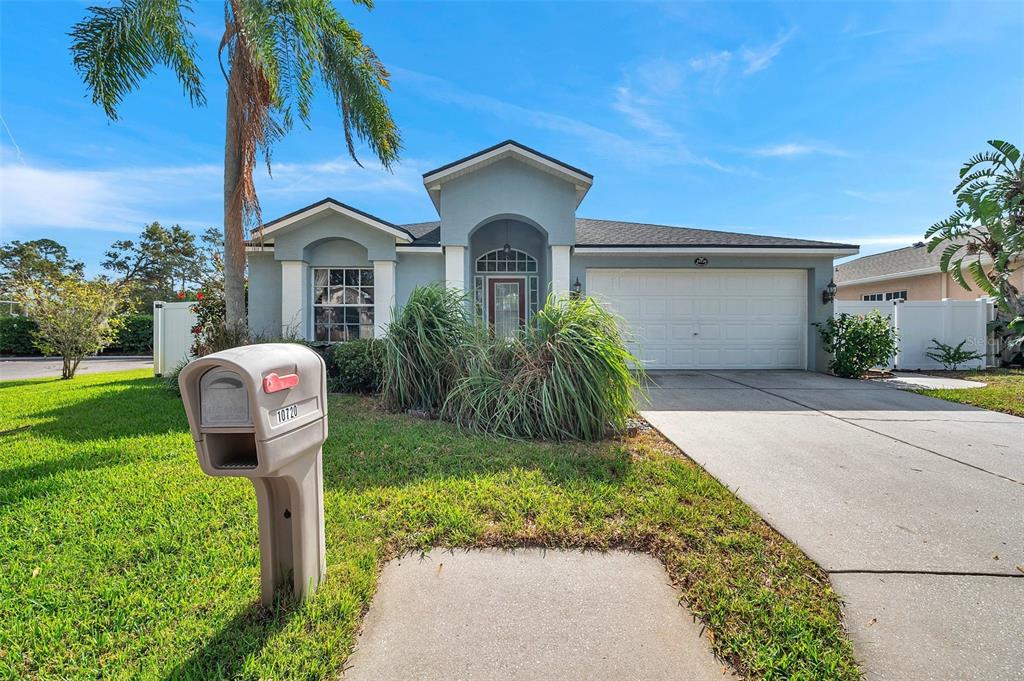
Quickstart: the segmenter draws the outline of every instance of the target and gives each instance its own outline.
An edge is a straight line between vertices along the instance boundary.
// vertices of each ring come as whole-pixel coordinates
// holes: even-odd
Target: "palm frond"
[[[970,290],[970,286],[964,276],[962,269],[962,258],[954,261],[949,264],[946,270],[959,285],[966,290]]]
[[[1008,159],[1014,166],[1020,160],[1020,151],[1011,143],[1001,140],[989,140],[987,143]]]
[[[374,51],[363,43],[361,34],[344,22],[340,35],[325,37],[324,44],[323,79],[340,109],[347,148],[351,157],[358,162],[353,138],[357,138],[369,146],[385,168],[389,168],[397,158],[401,147],[401,138],[384,96],[384,91],[390,89],[390,75]]]
[[[75,24],[71,31],[73,64],[90,90],[93,103],[101,105],[109,118],[118,119],[117,109],[126,95],[136,89],[159,63],[173,71],[193,105],[205,105],[201,74],[197,61],[191,23],[185,16],[192,11],[190,0],[124,0],[120,4],[110,7],[89,6],[86,18]]]
[[[968,269],[974,281],[981,290],[990,295],[998,297],[1000,295],[998,290],[993,284],[989,276],[984,269],[980,259],[974,259],[968,265]]]

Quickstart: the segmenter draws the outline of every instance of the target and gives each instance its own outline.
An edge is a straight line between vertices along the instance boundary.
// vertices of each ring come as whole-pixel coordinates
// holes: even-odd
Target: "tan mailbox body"
[[[299,344],[256,344],[222,351],[194,360],[179,373],[179,384],[201,468],[210,476],[237,476],[251,479],[257,495],[261,558],[262,602],[271,605],[276,587],[292,574],[295,593],[304,598],[311,595],[325,575],[326,567],[323,502],[322,446],[327,437],[326,374],[324,362],[318,353]]]

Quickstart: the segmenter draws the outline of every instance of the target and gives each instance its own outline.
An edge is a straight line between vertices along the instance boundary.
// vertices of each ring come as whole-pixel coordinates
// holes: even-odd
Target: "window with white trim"
[[[374,323],[374,281],[372,268],[313,268],[313,309],[314,341],[340,342],[362,338],[372,338]]]
[[[862,296],[862,301],[886,301],[901,300],[906,301],[908,298],[906,289],[901,291],[896,291],[881,293],[866,294]]]
[[[486,311],[486,275],[525,275],[526,284],[524,293],[527,297],[527,314],[529,319],[539,310],[539,284],[537,259],[525,252],[517,249],[511,249],[507,252],[502,248],[485,253],[477,258],[475,264],[474,291],[474,305],[478,318],[484,318]]]

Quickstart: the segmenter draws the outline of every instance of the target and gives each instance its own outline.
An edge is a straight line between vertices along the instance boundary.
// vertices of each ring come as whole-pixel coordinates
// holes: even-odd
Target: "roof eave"
[[[264,238],[268,235],[301,221],[327,211],[333,211],[391,235],[400,243],[405,244],[410,243],[415,240],[412,234],[404,228],[329,197],[264,224],[259,227],[254,231]]]
[[[693,245],[597,245],[577,244],[574,249],[576,253],[594,255],[644,254],[657,255],[688,254],[733,254],[756,255],[792,255],[815,256],[830,255],[835,258],[858,254],[859,246],[842,244],[815,246],[709,244]]]
[[[440,212],[440,188],[446,182],[469,173],[476,169],[509,157],[517,157],[542,170],[569,182],[574,185],[576,192],[576,207],[580,204],[593,183],[593,175],[559,160],[512,140],[508,140],[423,174],[423,182],[436,209]]]

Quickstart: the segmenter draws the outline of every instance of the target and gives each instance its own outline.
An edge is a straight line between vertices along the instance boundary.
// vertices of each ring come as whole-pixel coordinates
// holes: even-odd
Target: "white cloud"
[[[222,206],[222,166],[215,164],[155,167],[125,167],[105,169],[72,169],[30,163],[0,165],[0,229],[23,232],[59,229],[98,230],[113,232],[135,232],[153,220],[197,227],[220,223]],[[426,164],[414,160],[406,161],[390,173],[379,166],[358,167],[345,156],[331,160],[306,163],[280,163],[274,165],[272,180],[259,165],[256,171],[258,193],[264,204],[281,202],[289,205],[331,196],[352,202],[353,195],[379,193],[405,193],[422,190],[421,174]]]
[[[651,139],[650,129],[643,130],[647,135],[640,137],[628,137],[574,118],[503,101],[490,96],[469,92],[442,78],[398,67],[391,67],[392,75],[408,89],[416,89],[422,96],[469,110],[489,114],[514,126],[526,126],[570,135],[585,143],[593,152],[622,161],[663,165],[698,165],[725,172],[736,172],[710,159],[696,155],[677,139]],[[645,120],[643,112],[633,111],[633,122],[640,122],[668,134],[669,129],[661,125],[653,116]],[[638,106],[636,100],[626,99],[625,108]]]
[[[847,156],[848,153],[832,145],[811,143],[781,143],[779,144],[769,145],[749,150],[750,155],[764,157],[793,157],[809,155]]]
[[[741,49],[740,54],[741,59],[745,62],[746,66],[743,71],[744,75],[750,75],[761,71],[769,67],[774,59],[781,53],[782,48],[790,39],[794,35],[796,28],[794,27],[781,36],[775,41],[769,45],[762,48],[756,49],[749,48],[745,46]]]
[[[413,159],[405,160],[390,172],[378,164],[364,163],[360,168],[346,154],[331,160],[306,163],[275,163],[272,167],[273,177],[266,176],[265,170],[257,174],[257,188],[260,195],[275,195],[312,194],[342,196],[354,193],[387,192],[392,193],[423,193],[422,172],[429,169],[426,163]]]
[[[210,165],[152,168],[125,168],[101,170],[57,168],[26,164],[11,164],[0,167],[0,226],[25,229],[40,228],[85,229],[124,232],[136,231],[143,225],[158,217],[152,209],[167,204],[168,198],[185,196],[193,201],[222,175],[219,166]],[[188,222],[181,218],[175,222]]]
[[[613,108],[623,114],[631,125],[640,130],[648,132],[657,137],[669,139],[677,138],[677,134],[668,123],[656,117],[652,112],[653,100],[647,97],[639,96],[628,86],[623,85],[616,88],[615,98],[613,102]]]
[[[700,57],[696,57],[689,60],[689,65],[692,70],[698,72],[717,72],[726,69],[731,62],[733,54],[728,50],[716,51]]]

